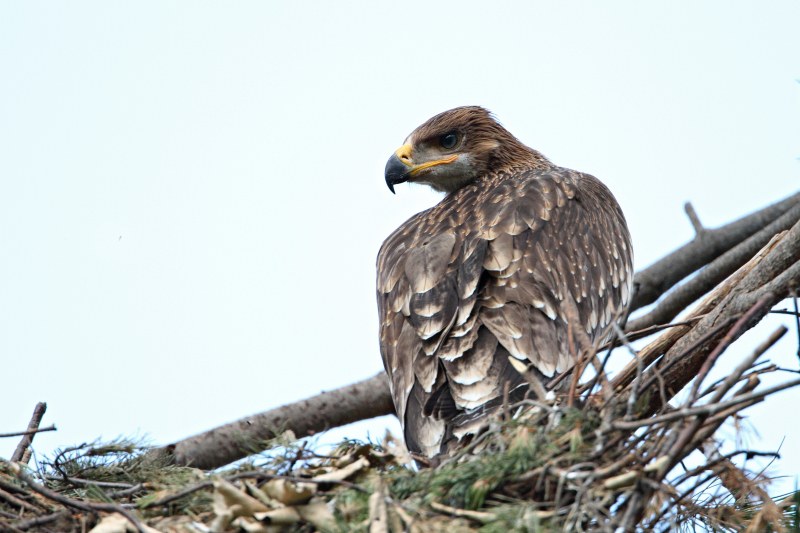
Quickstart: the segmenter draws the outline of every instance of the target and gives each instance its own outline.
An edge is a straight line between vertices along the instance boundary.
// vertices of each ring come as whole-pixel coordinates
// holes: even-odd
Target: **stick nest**
[[[42,464],[36,473],[20,463],[0,461],[0,527],[3,531],[192,532],[353,531],[385,532],[470,531],[550,531],[687,530],[698,527],[706,530],[797,531],[800,492],[773,500],[765,490],[766,477],[736,465],[763,453],[741,448],[722,455],[714,435],[726,420],[741,428],[739,411],[797,383],[797,379],[769,388],[758,387],[762,377],[782,370],[757,359],[784,333],[780,328],[725,378],[704,387],[699,375],[681,404],[649,415],[650,394],[658,394],[658,387],[644,383],[646,374],[637,375],[639,395],[614,393],[612,381],[597,379],[569,393],[506,407],[503,416],[458,453],[434,467],[415,467],[403,446],[388,435],[382,443],[345,442],[325,454],[288,434],[272,443],[272,449],[235,468],[209,473],[195,469],[152,463],[143,449],[124,442],[67,448]]]

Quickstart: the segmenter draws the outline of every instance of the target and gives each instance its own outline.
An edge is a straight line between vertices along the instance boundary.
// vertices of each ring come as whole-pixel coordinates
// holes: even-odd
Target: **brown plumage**
[[[530,371],[543,381],[569,369],[574,362],[567,317],[580,318],[569,326],[582,329],[595,344],[605,341],[612,323],[623,314],[630,295],[632,276],[632,252],[629,234],[620,208],[610,191],[593,176],[552,165],[542,154],[522,144],[481,107],[461,107],[439,114],[417,128],[386,164],[386,180],[389,187],[405,181],[426,184],[447,194],[437,205],[410,218],[384,241],[377,260],[377,291],[380,322],[380,346],[396,409],[409,450],[429,458],[456,448],[465,435],[474,434],[501,405],[506,386],[515,399],[527,390],[527,380],[509,363],[510,356],[532,366]]]

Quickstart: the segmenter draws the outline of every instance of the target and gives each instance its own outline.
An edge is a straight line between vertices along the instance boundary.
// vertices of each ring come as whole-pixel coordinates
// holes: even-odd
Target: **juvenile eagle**
[[[556,166],[537,151],[525,146],[481,107],[461,107],[441,113],[418,127],[389,159],[384,174],[389,189],[405,181],[427,185],[446,194],[437,205],[410,218],[385,240],[377,258],[377,294],[380,322],[380,348],[395,405],[409,451],[429,458],[453,450],[465,435],[474,433],[503,402],[505,389],[511,398],[519,398],[528,389],[528,381],[509,363],[509,356],[524,362],[543,383],[574,364],[574,344],[570,351],[568,317],[580,317],[570,328],[581,328],[595,344],[603,342],[630,299],[632,276],[632,248],[623,213],[610,191],[593,176]]]

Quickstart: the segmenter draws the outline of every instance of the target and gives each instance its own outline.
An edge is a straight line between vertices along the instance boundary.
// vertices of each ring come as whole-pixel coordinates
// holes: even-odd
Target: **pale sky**
[[[384,185],[383,164],[411,130],[431,115],[459,105],[484,105],[514,134],[558,164],[595,174],[611,188],[623,207],[633,236],[638,270],[693,237],[682,203],[691,200],[706,226],[720,225],[800,189],[800,4],[796,2],[510,2],[502,3],[356,2],[60,2],[10,1],[0,4],[0,368],[0,433],[24,429],[36,401],[49,402],[44,424],[56,423],[59,431],[35,437],[37,453],[102,437],[145,436],[161,445],[235,419],[359,380],[380,372],[373,266],[381,241],[409,216],[435,203],[439,196],[420,187],[400,186],[394,197]],[[796,390],[749,410],[758,449],[800,450],[800,430],[785,417],[800,401]],[[783,319],[774,316],[725,355],[722,363],[732,366]],[[341,429],[329,437],[379,435],[395,421],[386,418]],[[797,369],[794,332],[769,354],[771,358]],[[800,454],[791,453],[770,471],[791,476],[800,474]],[[2,439],[0,456],[9,457],[17,439]]]

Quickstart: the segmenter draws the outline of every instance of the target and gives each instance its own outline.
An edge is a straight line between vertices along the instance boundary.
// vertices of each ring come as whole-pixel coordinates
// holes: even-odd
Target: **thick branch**
[[[632,330],[640,330],[658,324],[667,323],[698,298],[713,288],[746,262],[775,235],[793,226],[800,218],[800,202],[765,227],[718,257],[690,280],[672,291],[648,313],[629,322],[626,327]]]
[[[652,368],[645,373],[645,381],[659,374],[669,397],[673,396],[696,377],[707,357],[722,338],[727,335],[733,338],[727,340],[732,342],[764,317],[771,307],[787,296],[800,285],[800,222],[798,222],[776,242],[771,243],[768,253],[752,268],[747,271],[724,299],[667,350],[663,358]],[[749,310],[747,323],[744,327],[719,329],[719,325],[744,316]],[[655,412],[661,406],[662,398],[653,393],[649,398],[647,413]],[[718,330],[715,335],[705,336],[711,330]]]
[[[792,208],[800,203],[800,192],[745,217],[715,229],[704,229],[690,242],[666,256],[647,268],[637,273],[634,279],[635,292],[630,309],[635,310],[654,302],[663,294],[682,279],[727,251],[757,232]]]
[[[639,373],[641,368],[646,368],[661,357],[696,324],[704,317],[708,315],[741,281],[770,251],[772,247],[768,246],[760,251],[743,266],[718,286],[690,311],[682,325],[672,328],[658,337],[638,352],[638,360],[631,361],[613,378],[612,385],[614,390],[620,392],[631,384]],[[715,337],[736,319],[732,318],[725,322],[721,322],[711,329],[707,330],[689,346],[685,349],[690,352],[710,338]],[[646,389],[648,385],[654,381],[654,377],[650,376],[648,380],[640,381],[637,387]]]
[[[371,378],[291,404],[245,418],[149,452],[150,459],[165,461],[172,464],[208,469],[220,467],[264,449],[265,442],[278,436],[289,429],[299,438],[356,421],[394,413],[394,407],[389,393],[388,380],[383,372]]]

